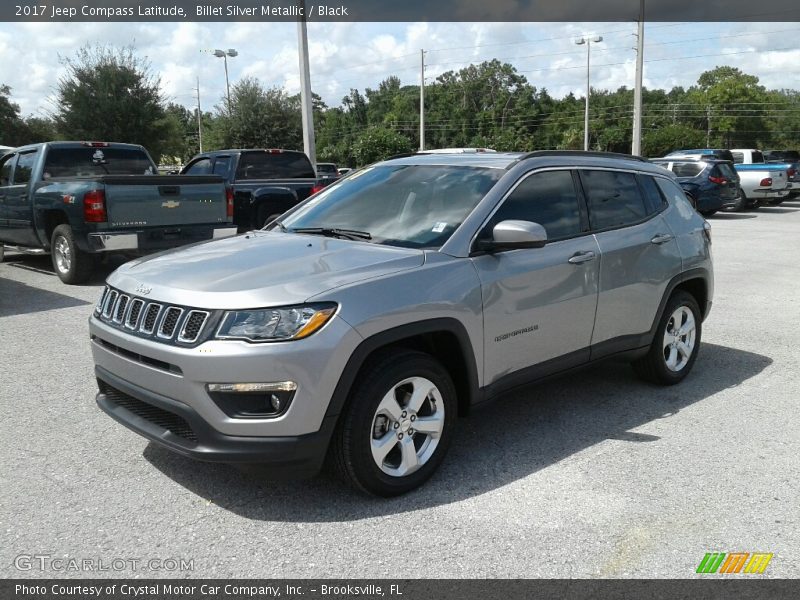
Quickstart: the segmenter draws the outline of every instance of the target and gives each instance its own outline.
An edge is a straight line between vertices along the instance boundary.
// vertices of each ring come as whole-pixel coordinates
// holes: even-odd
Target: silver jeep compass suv
[[[630,360],[639,375],[657,384],[676,384],[690,372],[700,347],[701,324],[710,310],[713,291],[710,227],[691,206],[671,172],[631,156],[579,152],[536,152],[529,154],[420,154],[388,160],[357,171],[313,196],[261,230],[135,260],[113,272],[89,322],[98,386],[97,404],[112,417],[148,439],[190,458],[231,463],[263,463],[297,477],[317,473],[327,456],[346,479],[364,491],[389,497],[420,486],[439,467],[450,443],[456,418],[512,387],[612,356]]]

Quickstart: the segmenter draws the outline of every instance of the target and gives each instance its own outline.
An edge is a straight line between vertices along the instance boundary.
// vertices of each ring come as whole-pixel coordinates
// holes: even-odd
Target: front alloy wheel
[[[368,493],[388,497],[405,493],[421,485],[433,474],[443,460],[450,442],[457,406],[455,387],[446,369],[431,355],[418,351],[394,348],[378,352],[365,364],[351,391],[346,408],[340,418],[332,444],[330,457],[340,475],[353,486]]]
[[[419,377],[410,377],[400,382],[386,394],[377,408],[373,422],[371,448],[373,458],[377,466],[385,473],[394,477],[402,477],[413,473],[426,464],[436,450],[444,428],[445,410],[440,391],[435,384],[427,379]]]

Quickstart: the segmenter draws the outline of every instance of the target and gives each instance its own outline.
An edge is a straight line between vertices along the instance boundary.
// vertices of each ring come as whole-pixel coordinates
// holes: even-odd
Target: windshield
[[[436,248],[443,244],[505,172],[505,170],[475,167],[418,165],[387,165],[366,168],[320,193],[284,221],[283,225],[289,230],[313,228],[353,230],[370,234],[373,243],[416,248]]]
[[[93,177],[105,175],[155,175],[155,168],[147,155],[142,150],[100,147],[87,147],[85,148],[52,148],[48,151],[43,173],[43,179],[78,177]]]

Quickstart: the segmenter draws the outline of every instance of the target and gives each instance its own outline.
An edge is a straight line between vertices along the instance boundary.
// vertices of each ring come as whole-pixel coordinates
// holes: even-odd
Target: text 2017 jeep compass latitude
[[[709,312],[713,291],[710,226],[693,209],[671,173],[634,157],[571,152],[537,152],[529,154],[417,154],[370,165],[316,194],[262,230],[132,261],[112,274],[89,323],[99,389],[97,402],[108,414],[145,437],[183,455],[208,461],[263,463],[297,476],[317,473],[327,454],[345,478],[363,490],[385,496],[403,493],[423,483],[443,461],[458,416],[503,391],[538,378],[612,356],[627,357],[641,376],[660,384],[677,384],[691,370],[700,345],[701,323]]]

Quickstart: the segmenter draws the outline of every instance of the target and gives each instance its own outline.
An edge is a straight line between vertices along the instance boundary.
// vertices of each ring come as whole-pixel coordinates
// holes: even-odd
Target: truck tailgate
[[[109,223],[113,227],[155,227],[223,223],[228,222],[225,186],[221,177],[217,176],[109,176],[101,178],[105,187],[106,205]]]

